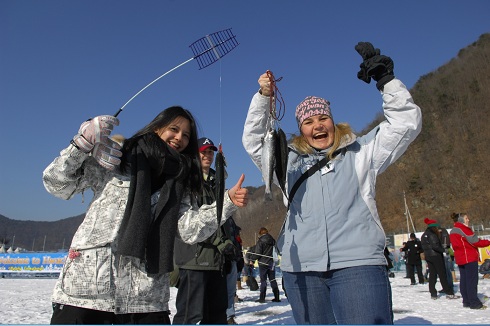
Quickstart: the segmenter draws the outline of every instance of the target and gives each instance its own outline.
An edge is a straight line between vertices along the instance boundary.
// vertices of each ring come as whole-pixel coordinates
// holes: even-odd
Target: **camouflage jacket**
[[[129,176],[124,176],[104,169],[89,155],[82,152],[70,145],[43,171],[43,180],[46,190],[58,198],[69,199],[88,188],[92,189],[94,195],[84,219],[73,237],[69,254],[54,290],[52,301],[58,303],[119,314],[169,311],[168,303],[170,295],[168,273],[148,274],[145,269],[145,263],[137,258],[115,255],[118,243],[117,235],[125,210],[129,189]],[[217,230],[216,209],[215,203],[198,208],[187,193],[180,205],[180,218],[178,224],[178,235],[184,242],[192,244],[205,240]],[[231,216],[236,208],[226,194],[222,216]],[[153,206],[158,200],[158,191],[151,199]]]

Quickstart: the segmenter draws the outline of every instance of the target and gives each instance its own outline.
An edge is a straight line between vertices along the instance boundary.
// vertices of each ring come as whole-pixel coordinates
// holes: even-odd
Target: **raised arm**
[[[260,89],[252,98],[245,123],[242,138],[242,142],[245,149],[250,156],[255,165],[261,170],[262,138],[265,135],[267,119],[269,114],[269,105],[271,90],[269,79],[266,73],[265,73],[260,76],[258,81]]]

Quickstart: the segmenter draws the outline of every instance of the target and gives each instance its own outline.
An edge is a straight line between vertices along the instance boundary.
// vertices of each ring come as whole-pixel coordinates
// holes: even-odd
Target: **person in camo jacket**
[[[122,146],[108,137],[114,126],[120,123],[114,116],[99,116],[84,122],[70,144],[43,172],[44,185],[48,192],[62,199],[68,199],[91,188],[95,194],[83,220],[72,240],[68,256],[55,287],[52,298],[53,306],[52,324],[170,324],[168,301],[170,297],[169,274],[173,269],[174,238],[179,237],[187,243],[195,243],[206,239],[218,228],[215,203],[198,208],[196,196],[201,191],[202,177],[198,155],[196,124],[191,113],[182,107],[174,106],[161,112],[147,125],[130,138],[125,140]],[[244,178],[243,174],[238,183],[225,194],[223,216],[231,216],[238,206],[246,206],[247,192],[241,185]]]

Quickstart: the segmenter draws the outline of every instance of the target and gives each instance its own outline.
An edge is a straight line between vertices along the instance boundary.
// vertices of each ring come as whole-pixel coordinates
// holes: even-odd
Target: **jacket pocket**
[[[149,275],[146,271],[144,264],[137,259],[131,261],[131,271],[132,287],[131,291],[134,295],[136,300],[143,300],[149,302],[160,302],[162,299],[162,293],[167,286],[168,289],[169,281],[168,274],[155,274]]]
[[[111,249],[108,247],[79,250],[80,255],[72,259],[68,258],[68,260],[64,267],[61,287],[66,294],[74,296],[93,296],[110,293],[111,287],[112,263],[111,253]]]

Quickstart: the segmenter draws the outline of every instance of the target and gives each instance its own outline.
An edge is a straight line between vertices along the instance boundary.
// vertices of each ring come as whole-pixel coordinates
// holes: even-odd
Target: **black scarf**
[[[128,154],[127,160],[131,173],[130,186],[127,204],[119,232],[117,254],[139,258],[146,263],[147,273],[152,274],[170,272],[173,268],[173,249],[174,239],[176,235],[180,204],[182,200],[184,189],[184,181],[187,176],[187,171],[184,157],[170,147],[153,132],[140,137]],[[153,216],[151,209],[151,195],[160,188],[160,196],[156,205],[156,210]]]

